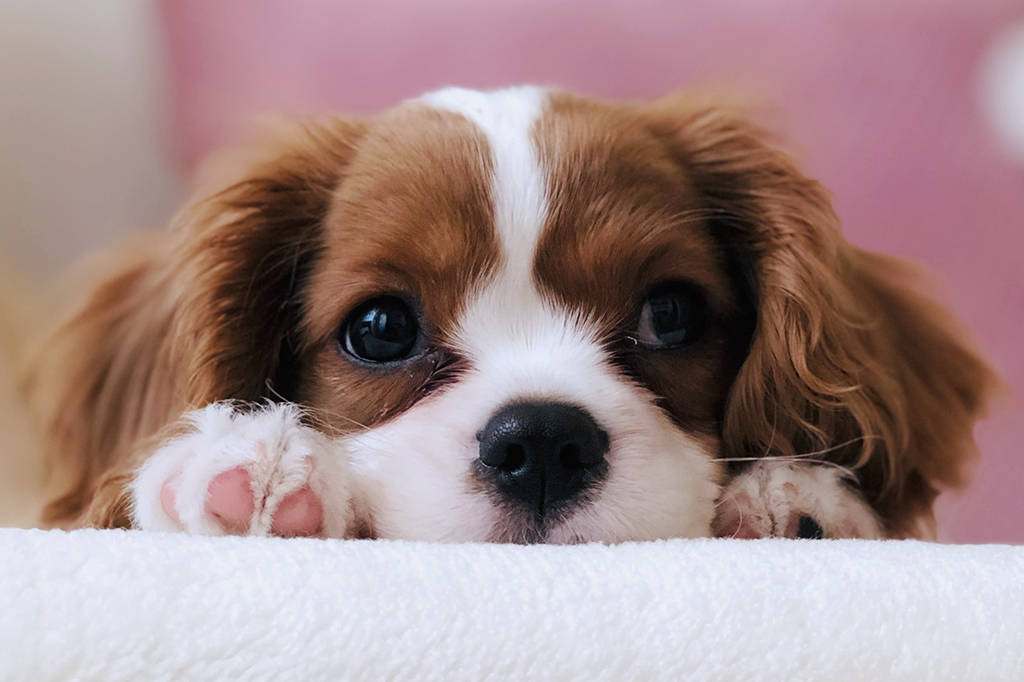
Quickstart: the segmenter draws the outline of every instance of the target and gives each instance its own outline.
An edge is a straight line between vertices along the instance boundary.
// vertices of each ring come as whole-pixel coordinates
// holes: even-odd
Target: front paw
[[[322,434],[302,424],[297,406],[278,403],[243,412],[228,403],[217,403],[185,416],[188,431],[164,444],[146,462],[131,485],[133,525],[144,530],[182,531],[195,534],[216,535],[229,534],[344,537],[353,519],[347,472],[342,458]]]
[[[854,538],[875,539],[883,537],[882,527],[877,517],[864,500],[844,482],[840,471],[831,467],[768,459],[763,459],[734,478],[724,490],[718,504],[718,511],[712,528],[714,536],[747,539],[767,537],[802,538]]]

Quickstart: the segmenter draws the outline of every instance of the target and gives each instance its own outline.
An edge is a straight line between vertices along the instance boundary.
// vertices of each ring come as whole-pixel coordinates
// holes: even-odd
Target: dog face
[[[343,437],[377,532],[387,537],[564,542],[706,535],[718,493],[717,432],[739,345],[738,299],[685,173],[635,114],[587,107],[532,88],[489,94],[446,90],[396,110],[367,132],[323,223],[323,246],[307,285],[303,337],[312,341],[303,359],[298,397],[340,433],[356,431]]]
[[[245,167],[242,179],[183,211],[168,239],[118,280],[120,316],[107,314],[102,334],[94,326],[109,297],[98,293],[60,338],[109,345],[108,360],[62,372],[110,399],[101,414],[94,399],[55,402],[50,421],[52,449],[82,450],[70,492],[51,508],[51,517],[82,515],[110,524],[124,506],[117,493],[105,498],[96,475],[186,409],[222,400],[295,400],[350,460],[366,534],[390,538],[535,542],[619,541],[708,535],[722,482],[748,461],[765,457],[822,461],[846,468],[891,535],[926,535],[936,489],[960,484],[974,447],[970,432],[993,380],[944,311],[912,291],[905,265],[855,249],[842,239],[826,193],[739,116],[713,103],[685,95],[649,105],[608,105],[530,87],[490,93],[448,89],[405,104],[373,120],[312,123]]]

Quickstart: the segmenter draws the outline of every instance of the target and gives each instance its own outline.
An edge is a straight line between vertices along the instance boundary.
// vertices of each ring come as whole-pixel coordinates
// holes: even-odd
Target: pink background
[[[463,0],[285,3],[266,0],[164,0],[161,15],[169,49],[174,133],[180,165],[189,170],[203,153],[233,137],[254,114],[335,111],[368,115],[432,89],[451,84],[484,89],[525,82],[564,87],[581,93],[612,98],[652,98],[691,83],[721,83],[754,92],[778,108],[778,126],[791,140],[811,173],[831,188],[848,237],[861,246],[917,259],[941,275],[944,299],[975,331],[979,344],[1011,384],[1015,397],[1024,390],[1024,169],[1004,158],[983,121],[976,94],[981,57],[1001,28],[1024,19],[1024,3],[1008,0],[893,2],[886,0],[737,0],[730,2],[643,2],[636,0],[520,0],[506,3]],[[942,538],[963,542],[1024,542],[1024,467],[1020,466],[1024,428],[1019,399],[1014,397],[977,430],[984,457],[971,489],[963,496],[943,496],[940,509]]]

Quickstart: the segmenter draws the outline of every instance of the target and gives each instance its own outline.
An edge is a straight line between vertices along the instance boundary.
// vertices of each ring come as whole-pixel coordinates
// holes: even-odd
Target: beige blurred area
[[[131,230],[163,227],[182,200],[182,186],[170,162],[166,109],[167,93],[155,4],[144,0],[103,0],[95,3],[69,0],[0,0],[0,525],[33,526],[41,504],[44,473],[31,416],[18,392],[15,367],[24,353],[31,352],[34,338],[51,322],[65,277],[85,254],[114,243]]]

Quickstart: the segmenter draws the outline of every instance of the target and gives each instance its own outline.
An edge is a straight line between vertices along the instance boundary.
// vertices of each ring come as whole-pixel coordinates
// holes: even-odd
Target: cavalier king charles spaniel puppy
[[[147,234],[119,250],[34,358],[25,383],[43,427],[57,490],[45,513],[48,523],[196,533],[532,543],[615,542],[680,537],[932,537],[937,492],[961,485],[976,451],[971,431],[996,380],[947,312],[917,292],[914,271],[892,258],[864,252],[844,241],[827,192],[736,111],[698,95],[676,95],[649,105],[609,104],[529,86],[487,93],[447,88],[368,120],[334,119],[306,123],[267,146],[242,172],[184,208],[167,232]]]

